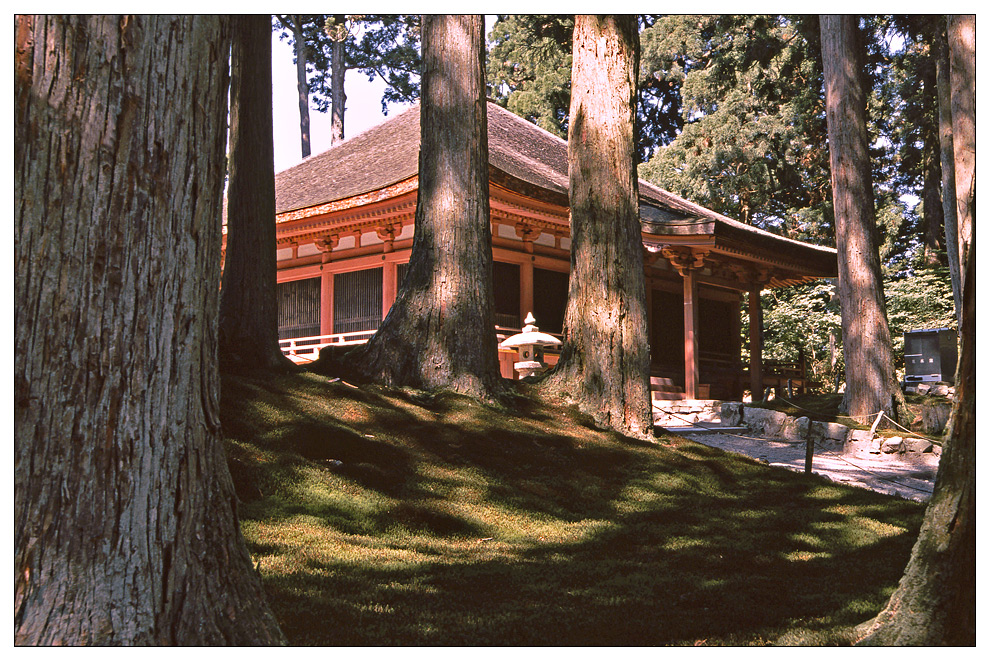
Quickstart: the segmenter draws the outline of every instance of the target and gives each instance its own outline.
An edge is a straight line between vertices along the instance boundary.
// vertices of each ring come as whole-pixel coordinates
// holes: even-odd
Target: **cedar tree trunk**
[[[865,94],[862,76],[863,46],[858,35],[857,17],[848,15],[822,15],[820,19],[828,134],[837,241],[839,286],[846,379],[845,404],[849,415],[862,421],[881,410],[902,424],[907,424],[904,400],[894,368],[894,359],[882,285],[867,133]]]
[[[969,253],[968,247],[974,233],[975,212],[976,92],[975,19],[974,15],[952,16],[947,18],[947,28],[950,58],[950,79],[955,188],[960,273],[966,273],[965,259]]]
[[[944,215],[941,199],[941,177],[939,155],[933,137],[930,143],[926,137],[926,144],[924,148],[924,167],[923,182],[924,264],[931,266],[935,266],[941,263],[939,256],[942,249],[942,243],[944,235]]]
[[[233,40],[231,57],[229,167],[227,222],[227,246],[223,272],[219,321],[219,356],[222,369],[290,369],[295,367],[279,348],[276,289],[275,199],[272,102],[271,27],[269,15],[239,15],[232,18]]]
[[[923,137],[923,190],[922,194],[923,204],[924,248],[923,258],[926,265],[934,266],[941,264],[940,254],[944,246],[944,215],[941,192],[942,178],[939,140],[937,131],[925,130]],[[937,105],[938,94],[937,65],[933,67],[926,67],[921,81],[926,97]]]
[[[875,618],[861,627],[865,633],[859,645],[974,646],[976,642],[976,378],[975,370],[976,316],[975,234],[968,246],[967,269],[964,278],[964,301],[961,351],[949,431],[941,458],[934,491],[927,508],[921,530],[903,577],[884,610]]]
[[[562,395],[593,416],[599,424],[639,438],[652,438],[652,414],[649,387],[649,349],[641,226],[639,221],[638,184],[635,163],[634,125],[639,42],[636,16],[580,16],[575,17],[568,153],[571,238],[571,272],[564,326],[565,339],[558,365],[545,381],[545,389]]]
[[[220,439],[216,339],[230,35],[227,18],[216,16],[16,16],[15,21],[15,193],[14,638],[16,644],[61,645],[259,644],[283,642],[238,528],[235,496]]]
[[[310,120],[309,105],[309,89],[306,70],[307,60],[307,50],[301,24],[301,15],[291,15],[288,19],[291,23],[291,28],[293,35],[293,43],[296,60],[297,87],[300,121],[301,151],[302,158],[310,157],[311,151]]]
[[[941,197],[947,258],[957,321],[961,329],[962,323],[962,289],[959,254],[958,227],[955,191],[954,156],[952,126],[950,69],[948,45],[945,33],[941,32],[936,41],[937,56],[938,124],[942,180],[941,185]]]
[[[354,366],[367,377],[390,385],[403,385],[424,389],[448,389],[489,400],[501,391],[494,317],[491,233],[489,199],[484,23],[483,16],[444,15],[422,17],[422,42],[421,148],[419,163],[419,186],[413,243],[408,270],[390,312],[371,341],[351,354]]]
[[[344,141],[344,117],[346,101],[346,96],[344,84],[346,69],[346,39],[347,35],[345,15],[334,15],[335,29],[332,48],[331,95],[332,104],[331,113],[331,146]]]

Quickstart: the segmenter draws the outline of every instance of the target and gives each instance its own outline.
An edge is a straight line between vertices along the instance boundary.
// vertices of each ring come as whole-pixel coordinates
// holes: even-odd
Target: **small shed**
[[[953,383],[957,360],[957,333],[953,328],[911,330],[904,333],[905,375],[905,384],[913,384],[927,382],[944,382]]]

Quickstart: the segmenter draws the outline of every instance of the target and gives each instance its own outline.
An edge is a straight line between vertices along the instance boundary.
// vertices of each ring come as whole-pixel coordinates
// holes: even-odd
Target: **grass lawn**
[[[221,410],[230,466],[239,497],[242,528],[283,631],[293,645],[755,645],[772,643],[841,644],[852,627],[880,611],[905,567],[923,515],[922,505],[771,467],[670,435],[651,445],[597,429],[586,416],[520,394],[510,406],[496,409],[463,397],[367,386],[355,388],[312,373],[259,378],[223,377]]]

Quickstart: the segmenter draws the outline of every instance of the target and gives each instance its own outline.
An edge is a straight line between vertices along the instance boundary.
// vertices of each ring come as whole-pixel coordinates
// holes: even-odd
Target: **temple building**
[[[420,127],[419,106],[414,107],[277,175],[276,188],[279,331],[284,350],[298,361],[313,357],[320,346],[364,342],[379,326],[394,300],[410,257],[417,192]],[[641,180],[639,190],[653,377],[668,385],[668,398],[738,399],[745,388],[759,393],[771,375],[762,361],[760,293],[764,288],[783,287],[837,274],[836,250],[784,238],[720,215]],[[568,291],[569,249],[567,143],[493,103],[488,102],[490,199],[493,245],[496,325],[500,338],[518,331],[531,311],[541,331],[560,334]],[[748,308],[750,318],[749,359],[742,361],[741,311]],[[512,378],[515,354],[500,356],[503,375]]]

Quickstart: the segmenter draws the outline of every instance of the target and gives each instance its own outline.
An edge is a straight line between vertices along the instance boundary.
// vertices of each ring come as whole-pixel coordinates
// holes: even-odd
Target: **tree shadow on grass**
[[[779,469],[680,439],[667,446],[639,443],[584,426],[579,415],[568,421],[542,416],[499,410],[453,396],[345,386],[289,377],[283,385],[237,381],[225,389],[224,426],[233,460],[253,465],[257,490],[248,519],[275,528],[300,516],[318,521],[312,534],[328,539],[326,550],[277,533],[248,535],[256,558],[280,558],[262,570],[270,602],[291,642],[297,645],[569,645],[760,644],[800,631],[826,642],[842,642],[842,631],[876,614],[899,579],[921,522],[921,506]],[[352,486],[344,498],[339,486],[299,499],[292,490],[312,482],[314,473]],[[293,398],[280,396],[278,387],[292,388]]]
[[[708,500],[700,503],[688,493],[662,505],[617,518],[612,524],[578,542],[535,543],[488,552],[480,540],[475,557],[444,557],[407,563],[323,560],[310,562],[310,572],[268,576],[265,583],[286,633],[293,644],[346,645],[472,645],[557,646],[718,644],[729,645],[768,643],[797,628],[820,636],[823,641],[841,642],[841,628],[857,625],[879,609],[897,581],[910,552],[914,529],[878,538],[859,546],[827,539],[821,524],[841,524],[843,515],[796,516],[777,509]],[[824,500],[829,507],[857,508],[870,505],[847,495]],[[803,498],[790,487],[777,497]],[[332,633],[320,624],[334,622]]]
[[[227,443],[235,480],[241,500],[251,501],[278,488],[272,481],[273,474],[281,482],[303,481],[305,471],[316,467],[391,498],[431,500],[458,487],[463,480],[459,472],[470,471],[487,487],[488,497],[530,512],[569,517],[586,517],[588,507],[614,496],[610,491],[624,488],[620,477],[631,460],[630,444],[649,449],[656,447],[601,430],[582,430],[586,416],[570,411],[571,420],[555,420],[525,398],[519,398],[520,411],[489,406],[453,393],[430,394],[398,389],[354,388],[338,383],[301,382],[297,374],[268,380],[225,379],[221,410],[225,437],[241,443]],[[244,444],[279,454],[282,471],[258,470]],[[424,477],[415,467],[427,463],[448,468],[448,477]],[[573,513],[560,504],[575,503]],[[324,404],[323,408],[311,406],[314,399]]]

